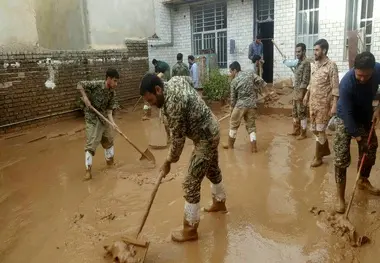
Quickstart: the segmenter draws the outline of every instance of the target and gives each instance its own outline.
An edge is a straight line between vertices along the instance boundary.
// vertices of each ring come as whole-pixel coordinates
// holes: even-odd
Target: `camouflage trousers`
[[[99,144],[101,144],[104,149],[108,149],[113,146],[113,142],[114,136],[112,128],[108,124],[104,124],[97,118],[96,120],[92,121],[86,121],[85,125],[87,142],[86,140],[85,152],[86,151],[87,151],[94,155]]]
[[[213,185],[218,184],[222,181],[222,177],[218,162],[218,147],[220,139],[219,135],[210,140],[202,140],[194,144],[194,149],[192,153],[189,167],[187,175],[183,183],[184,194],[185,193],[184,197],[187,202],[191,204],[195,204],[200,202],[200,197],[201,183],[205,176],[210,180]]]
[[[292,116],[294,118],[292,119],[303,120],[307,118],[307,108],[303,103],[301,100],[293,100]]]
[[[257,110],[254,108],[234,108],[231,115],[230,122],[230,130],[237,131],[243,118],[245,121],[246,131],[247,129],[248,134],[251,134],[252,132],[256,132],[256,125],[255,121],[257,116]]]
[[[350,146],[352,137],[350,136],[345,127],[342,119],[338,118],[336,120],[336,132],[335,137],[333,143],[333,148],[335,153],[334,160],[334,165],[339,168],[346,168],[351,164]],[[369,144],[369,150],[364,161],[362,175],[369,178],[369,174],[365,174],[366,167],[372,167],[375,163],[376,157],[376,153],[378,146],[378,142],[377,137],[375,131],[373,131],[370,143]],[[368,141],[369,131],[362,126],[359,126],[359,130],[362,140]],[[359,147],[358,169],[363,155]]]

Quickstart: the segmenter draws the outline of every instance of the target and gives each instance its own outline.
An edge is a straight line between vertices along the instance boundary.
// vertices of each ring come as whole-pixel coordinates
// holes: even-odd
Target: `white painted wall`
[[[141,39],[151,37],[155,32],[155,18],[153,0],[106,0],[87,0],[87,4],[89,27],[91,43],[91,47],[95,49],[112,48],[125,48],[124,42],[126,38],[133,39]]]
[[[38,41],[38,36],[37,32],[35,14],[33,4],[33,0],[0,0],[0,51],[12,51],[22,49],[33,49]]]
[[[329,51],[328,56],[337,64],[339,72],[346,72],[348,69],[348,62],[345,58],[344,50],[345,44],[346,6],[347,0],[320,0],[319,23],[319,38],[325,38],[329,43]],[[275,27],[274,38],[282,50],[282,52],[288,56],[294,56],[294,49],[296,42],[296,6],[297,0],[275,0]],[[380,60],[380,1],[374,1],[374,10],[373,35],[371,51],[379,62]],[[275,50],[274,77],[286,77],[291,75],[291,71],[284,66],[280,54]]]
[[[190,5],[180,5],[170,11],[169,8],[162,4],[163,0],[156,0],[155,3],[157,35],[161,38],[158,40],[149,40],[149,48],[150,70],[154,69],[150,61],[154,58],[165,61],[171,66],[176,63],[176,57],[177,53],[183,53],[185,63],[187,63],[187,56],[192,54],[192,42],[191,19]],[[227,1],[227,59],[228,63],[237,60],[241,64],[243,69],[253,67],[248,59],[248,47],[253,38],[253,0],[245,0],[244,2],[232,0]],[[236,52],[233,54],[229,54],[230,44],[230,39],[235,39]],[[160,44],[167,44],[171,42],[171,22],[173,25],[174,40],[172,46],[161,47]]]

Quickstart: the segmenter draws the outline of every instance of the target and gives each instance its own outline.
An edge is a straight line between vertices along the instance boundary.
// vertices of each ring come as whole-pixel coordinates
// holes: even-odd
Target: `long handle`
[[[147,206],[146,209],[145,213],[142,219],[139,229],[137,233],[136,238],[137,239],[143,228],[150,212],[150,210],[156,195],[159,187],[163,178],[167,175],[162,171],[159,176],[156,182]]]
[[[347,208],[344,217],[346,219],[348,219],[348,215],[351,207],[356,190],[358,182],[358,181],[360,178],[360,174],[365,160],[366,154],[367,153],[363,153],[357,175],[355,183],[353,188],[351,197]],[[372,125],[368,138],[368,143],[367,141],[368,146],[370,145],[370,141],[374,130],[375,124],[373,121]]]
[[[284,59],[286,59],[286,57],[281,51],[277,45],[272,38],[272,42],[275,47],[282,57]],[[295,69],[291,68],[290,69],[294,72],[294,70]]]
[[[132,112],[134,112],[136,108],[142,97],[141,95],[138,100],[135,104],[132,110]]]
[[[123,137],[139,152],[149,160],[151,159],[142,152],[130,139],[117,128],[116,127],[116,131]],[[91,105],[90,104],[90,109],[94,111],[96,114],[110,125],[113,126],[113,124],[97,110]]]

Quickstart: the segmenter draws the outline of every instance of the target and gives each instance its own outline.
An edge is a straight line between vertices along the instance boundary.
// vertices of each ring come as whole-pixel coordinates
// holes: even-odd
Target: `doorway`
[[[274,36],[274,22],[272,21],[267,21],[269,22],[264,22],[258,23],[258,26],[257,31],[261,37],[262,38],[263,48],[264,59],[265,63],[263,65],[263,79],[268,83],[272,83],[273,81],[273,67],[274,63],[273,54],[273,45],[272,40]]]

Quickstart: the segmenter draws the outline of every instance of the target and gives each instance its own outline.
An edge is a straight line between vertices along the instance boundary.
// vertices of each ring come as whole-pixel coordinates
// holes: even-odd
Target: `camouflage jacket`
[[[190,72],[188,66],[181,61],[179,61],[173,66],[172,71],[172,77],[177,76],[190,76]]]
[[[309,85],[311,70],[310,61],[306,59],[303,60],[298,62],[295,68],[294,75],[294,79],[293,88],[294,86],[293,95],[293,99],[296,100],[302,100],[307,90],[308,85]]]
[[[116,109],[117,105],[115,95],[115,91],[106,87],[105,81],[101,80],[96,80],[92,81],[82,81],[78,83],[84,88],[85,92],[93,107],[106,117],[107,117],[107,110],[112,110]],[[86,107],[84,108],[85,118],[86,122],[96,123],[97,119],[99,119],[104,123],[102,119],[97,116],[97,114],[90,109]]]
[[[210,109],[205,103],[203,99],[199,96],[192,85],[192,81],[190,77],[181,77],[177,76],[165,83],[163,94],[165,98],[163,107],[162,108],[162,113],[166,119],[171,133],[172,140],[167,159],[171,162],[177,162],[179,159],[183,149],[186,138],[187,137],[195,143],[202,141],[212,141],[216,138],[219,138],[219,123],[215,116]]]
[[[257,94],[261,94],[262,90],[267,84],[266,82],[252,71],[241,71],[231,82],[230,86],[231,94],[230,92],[231,100],[231,106],[238,108],[256,108]]]

